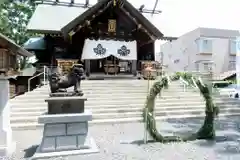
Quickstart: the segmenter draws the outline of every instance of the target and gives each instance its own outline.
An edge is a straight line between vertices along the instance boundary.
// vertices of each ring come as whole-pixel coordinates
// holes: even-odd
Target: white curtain
[[[127,42],[123,41],[105,40],[92,40],[86,39],[84,45],[82,55],[82,60],[89,59],[87,60],[96,59],[100,59],[105,58],[111,55],[123,60],[137,60],[137,45],[136,41],[131,41]]]

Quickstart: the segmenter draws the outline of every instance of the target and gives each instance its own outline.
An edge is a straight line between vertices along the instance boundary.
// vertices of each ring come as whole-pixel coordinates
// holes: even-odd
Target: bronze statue
[[[49,80],[51,93],[50,96],[82,96],[83,94],[81,90],[80,89],[80,84],[83,77],[84,72],[83,65],[79,64],[74,64],[67,75],[63,76],[57,73],[52,73],[54,74],[49,75]],[[67,92],[67,88],[71,87],[74,86],[74,92]]]

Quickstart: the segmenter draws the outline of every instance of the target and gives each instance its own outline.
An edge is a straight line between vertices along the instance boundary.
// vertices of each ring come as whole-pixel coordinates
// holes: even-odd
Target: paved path
[[[166,144],[156,143],[142,144],[143,132],[143,124],[136,123],[109,125],[101,125],[91,126],[90,129],[91,135],[95,138],[96,142],[100,149],[100,153],[91,155],[74,156],[62,158],[54,158],[58,160],[64,159],[65,160],[171,160],[175,159],[182,160],[236,160],[240,159],[240,117],[229,117],[224,119],[219,119],[217,122],[217,138],[216,142],[212,142],[201,140],[185,143],[174,143]],[[29,130],[27,131],[14,131],[14,139],[17,140],[17,151],[14,159],[18,160],[29,157],[34,153],[35,145],[39,144],[42,137],[42,130]],[[183,120],[170,120],[162,122],[158,122],[158,127],[164,135],[182,134],[187,132],[190,133],[198,129],[202,123],[202,119],[187,119]]]

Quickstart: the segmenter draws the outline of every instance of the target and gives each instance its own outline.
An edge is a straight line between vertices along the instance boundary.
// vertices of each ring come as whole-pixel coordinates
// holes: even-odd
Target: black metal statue
[[[50,96],[58,96],[56,97],[63,96],[82,96],[83,94],[81,90],[80,89],[80,84],[83,77],[84,72],[83,65],[79,64],[74,64],[67,75],[63,76],[57,73],[52,73],[54,74],[49,75],[49,79],[51,92]],[[74,92],[67,92],[67,88],[74,86]]]

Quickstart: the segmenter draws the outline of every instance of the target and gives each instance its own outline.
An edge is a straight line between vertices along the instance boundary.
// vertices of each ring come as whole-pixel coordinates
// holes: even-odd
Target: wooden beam
[[[139,26],[140,22],[139,24],[136,19],[131,17],[129,12],[127,12],[123,7],[121,8],[120,8],[128,17],[134,21],[137,26]],[[140,29],[141,27],[145,33],[151,38],[151,40],[155,41],[156,39],[156,37],[152,35],[141,25]]]
[[[149,41],[142,43],[141,43],[139,47],[141,47],[154,41],[150,40]]]
[[[0,53],[2,51],[7,52],[9,50],[5,48],[0,48]]]
[[[75,32],[75,33],[79,31],[82,27],[85,27],[90,25],[92,20],[94,20],[94,18],[95,18],[107,9],[113,2],[111,1],[109,2],[108,2],[106,6],[101,10],[100,10],[95,14],[93,14],[91,18],[86,20],[86,21],[83,25],[79,25],[72,30]]]

